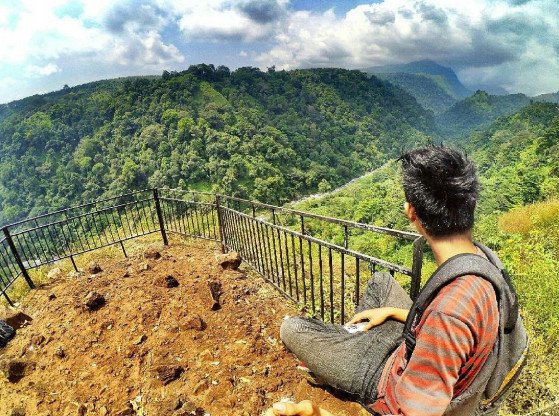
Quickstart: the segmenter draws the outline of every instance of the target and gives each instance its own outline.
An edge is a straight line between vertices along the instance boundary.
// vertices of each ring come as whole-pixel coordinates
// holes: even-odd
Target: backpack
[[[419,322],[424,311],[442,288],[458,277],[473,274],[490,282],[495,290],[500,315],[498,336],[493,349],[477,376],[468,388],[452,400],[444,415],[496,415],[503,400],[505,394],[518,377],[526,361],[528,350],[528,337],[519,312],[518,299],[510,278],[496,254],[485,246],[475,243],[487,257],[487,259],[475,254],[460,254],[451,258],[441,265],[427,282],[412,305],[404,329],[403,336],[406,346],[408,360],[413,352],[416,340],[412,330]]]

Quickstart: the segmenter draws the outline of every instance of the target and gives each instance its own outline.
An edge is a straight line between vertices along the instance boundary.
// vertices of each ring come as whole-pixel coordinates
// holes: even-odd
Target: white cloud
[[[206,60],[205,56],[223,56],[224,61],[213,64],[229,64],[236,56],[238,64],[254,63],[264,69],[274,65],[278,68],[325,67],[365,68],[370,66],[430,59],[454,68],[466,83],[501,86],[512,92],[521,91],[532,94],[559,90],[559,1],[552,0],[389,0],[356,6],[343,15],[336,15],[333,9],[324,12],[296,11],[288,0],[22,0],[0,5],[0,78],[30,80],[62,72],[67,83],[73,84],[87,72],[90,80],[97,72],[91,67],[103,67],[102,77],[134,73],[151,73],[184,65],[186,52],[191,60]],[[202,51],[193,45],[198,41],[214,41],[217,50]],[[78,12],[62,13],[71,1],[79,2]],[[218,55],[230,45],[234,53]],[[57,74],[48,79],[58,82]]]
[[[61,68],[57,65],[53,63],[49,63],[43,66],[34,65],[30,65],[26,66],[25,71],[26,76],[31,77],[41,77],[48,76],[61,71]]]
[[[124,39],[117,41],[109,54],[109,59],[121,65],[128,65],[140,63],[145,66],[151,66],[160,67],[171,64],[184,62],[184,58],[178,49],[173,44],[165,44],[158,33],[154,31],[150,31],[141,35],[135,34],[130,34]]]
[[[532,93],[559,89],[559,77],[552,73],[527,80],[519,70],[533,72],[546,68],[551,71],[559,66],[559,4],[552,0],[539,0],[515,6],[503,0],[385,0],[380,3],[359,5],[342,16],[336,16],[332,10],[322,13],[296,12],[288,14],[286,21],[276,33],[274,45],[256,58],[262,68],[273,65],[286,69],[302,67],[333,66],[360,68],[393,63],[404,63],[421,59],[431,59],[458,69],[466,81],[475,84],[480,77],[514,92],[520,90]]]
[[[166,2],[178,19],[178,24],[187,41],[197,40],[236,41],[248,42],[267,39],[277,31],[279,22],[287,12],[288,0],[222,0],[192,1],[170,0]]]

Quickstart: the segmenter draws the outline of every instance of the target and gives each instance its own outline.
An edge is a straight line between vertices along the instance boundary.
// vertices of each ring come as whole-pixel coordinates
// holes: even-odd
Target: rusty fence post
[[[153,189],[153,193],[155,204],[158,219],[164,245],[168,245],[168,241],[164,223],[164,220],[162,212],[161,207],[159,196],[157,187]]]
[[[16,248],[11,235],[9,231],[8,227],[4,227],[3,230],[4,235],[16,262],[29,286],[32,290],[35,286],[22,262],[21,258]]]
[[[217,213],[219,230],[220,236],[221,245],[221,249],[222,253],[226,253],[227,249],[227,244],[225,232],[224,233],[223,220],[221,210],[220,195],[216,193],[215,197],[215,201]]]

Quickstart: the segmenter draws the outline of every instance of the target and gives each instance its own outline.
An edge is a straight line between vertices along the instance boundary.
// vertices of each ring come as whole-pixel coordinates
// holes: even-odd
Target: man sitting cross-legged
[[[288,348],[297,356],[319,382],[351,394],[371,411],[380,414],[427,416],[444,415],[452,401],[467,389],[479,373],[494,348],[499,333],[499,307],[493,285],[488,280],[473,274],[457,277],[439,291],[413,327],[417,343],[410,357],[401,336],[412,301],[398,283],[387,273],[376,273],[368,283],[365,293],[351,322],[368,322],[365,332],[349,333],[343,326],[325,323],[316,319],[293,317],[282,322],[280,337]],[[474,212],[478,196],[478,182],[473,164],[463,153],[448,148],[431,146],[410,151],[401,157],[403,168],[403,184],[406,201],[404,208],[407,218],[426,239],[439,266],[458,255],[473,254],[486,258],[483,252],[473,243],[471,233],[474,221]],[[277,403],[266,414],[275,415],[326,416],[330,413],[313,405],[309,400],[298,403]],[[461,410],[458,405],[454,414],[469,415],[473,412]]]

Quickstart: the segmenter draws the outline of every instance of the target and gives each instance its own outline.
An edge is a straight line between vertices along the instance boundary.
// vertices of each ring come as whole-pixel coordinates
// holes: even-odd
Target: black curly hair
[[[448,236],[465,232],[472,229],[474,222],[474,213],[479,194],[479,185],[474,164],[465,154],[460,151],[442,146],[429,146],[405,152],[399,159],[402,163],[402,175],[404,192],[407,200],[413,206],[422,225],[430,236],[437,237]]]

